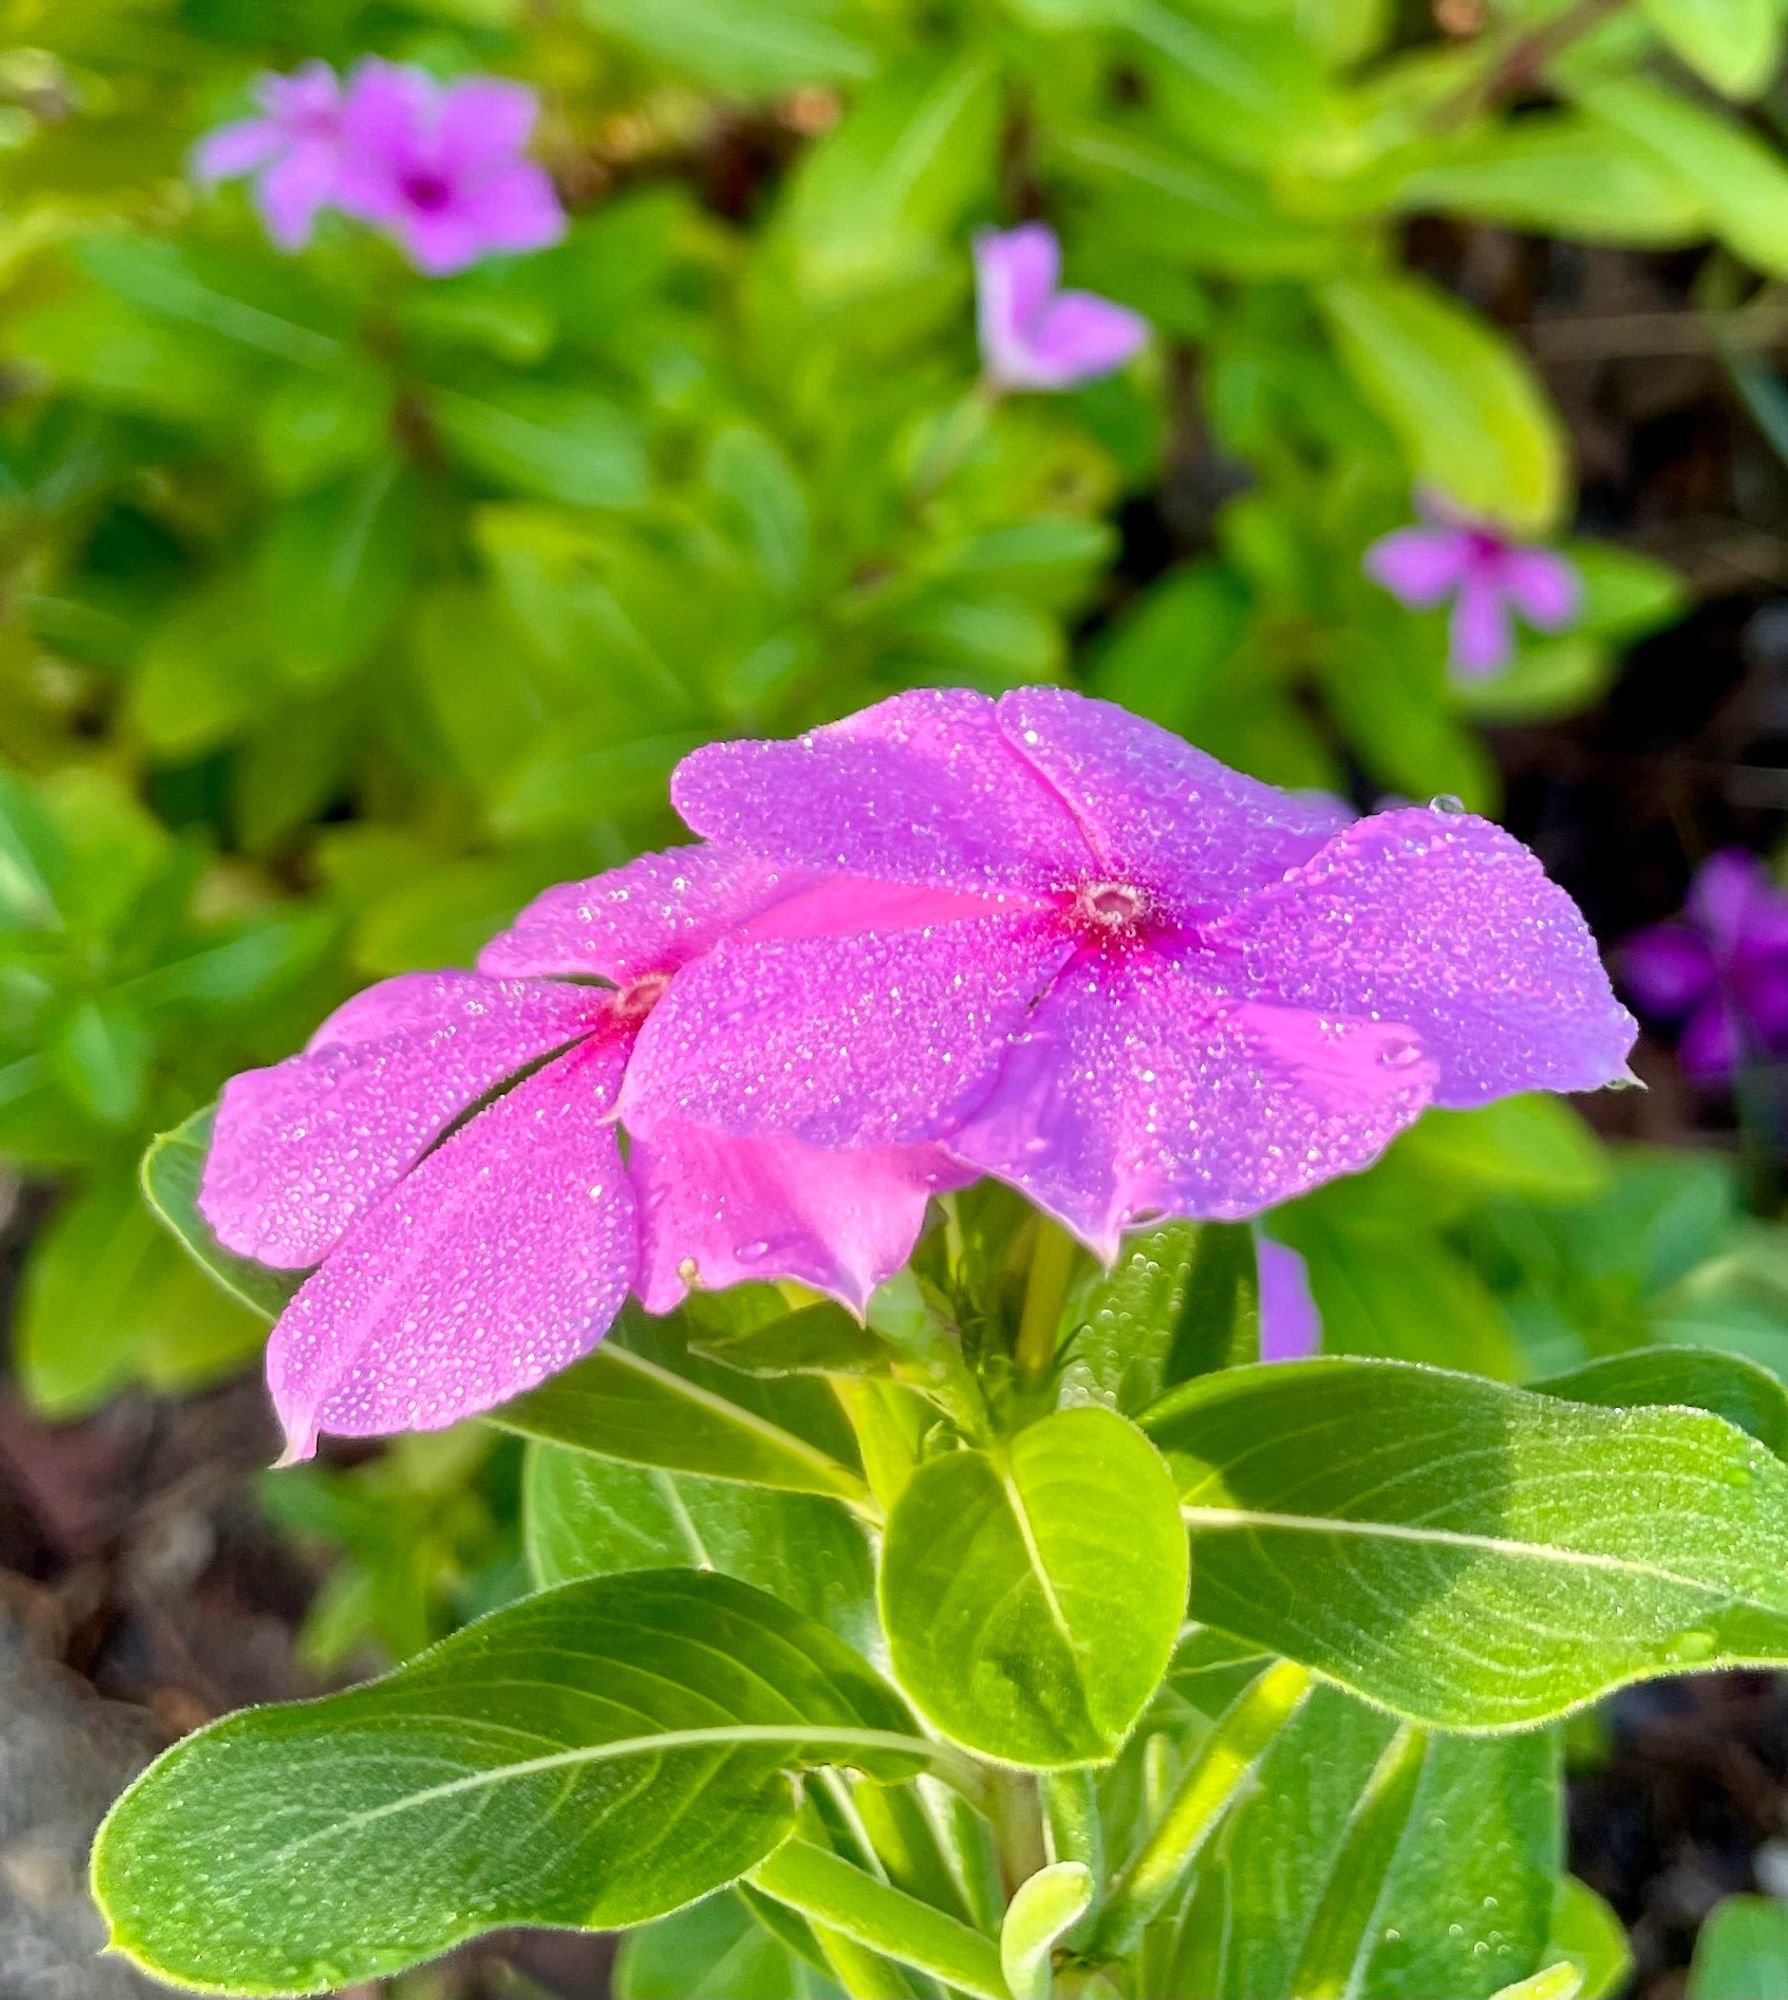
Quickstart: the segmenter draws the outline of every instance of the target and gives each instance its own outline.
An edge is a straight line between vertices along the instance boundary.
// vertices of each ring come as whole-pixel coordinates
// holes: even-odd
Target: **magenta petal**
[[[724,944],[681,971],[642,1028],[623,1092],[622,1115],[629,1128],[650,1135],[665,1122],[685,1120],[745,1137],[781,1134],[821,1148],[876,1147],[934,1139],[950,1129],[988,1088],[1030,1005],[1074,947],[1054,924],[1003,916],[906,930]]]
[[[387,219],[387,225],[413,267],[426,276],[443,277],[468,269],[488,253],[488,246],[476,222],[454,206],[431,214],[411,210],[394,214]]]
[[[195,178],[207,185],[257,170],[276,154],[287,141],[279,125],[271,119],[257,118],[227,124],[205,135],[192,150],[191,169]]]
[[[465,1124],[372,1209],[301,1288],[272,1332],[267,1353],[268,1380],[293,1459],[310,1455],[320,1431],[359,1437],[438,1428],[494,1407],[569,1364],[596,1344],[623,1303],[636,1269],[637,1217],[609,1113],[625,1050],[607,1037],[566,1052]]]
[[[284,250],[295,251],[309,244],[318,216],[334,199],[338,181],[338,164],[333,147],[308,143],[296,146],[266,168],[255,186],[255,201],[273,242]]]
[[[1459,591],[1449,623],[1449,662],[1455,671],[1467,677],[1485,677],[1501,671],[1508,663],[1514,650],[1514,634],[1509,609],[1499,588],[1491,581],[1475,575],[1467,578]]]
[[[1363,562],[1365,573],[1410,608],[1423,609],[1437,605],[1458,588],[1469,564],[1469,542],[1464,534],[1445,528],[1408,528],[1385,535],[1367,549]]]
[[[1698,1082],[1711,1084],[1726,1081],[1738,1066],[1741,1050],[1730,1011],[1720,997],[1707,999],[1690,1017],[1678,1042],[1678,1059],[1685,1074]]]
[[[973,691],[924,689],[900,695],[794,740],[708,744],[685,758],[672,779],[673,801],[690,827],[707,838],[745,846],[781,862],[894,881],[973,891],[1015,890],[1035,894],[1073,879],[1093,858],[1066,806],[1002,737],[992,700]]]
[[[530,160],[518,160],[463,195],[461,208],[466,221],[478,231],[483,253],[515,254],[539,250],[559,241],[567,229],[567,218],[546,170]]]
[[[1719,957],[1730,957],[1748,946],[1788,946],[1788,899],[1774,885],[1768,869],[1761,859],[1743,849],[1728,848],[1711,855],[1698,870],[1685,904],[1685,914],[1707,935]]]
[[[1713,955],[1705,939],[1689,925],[1668,922],[1648,929],[1630,938],[1618,954],[1623,981],[1643,1012],[1663,1021],[1680,1018],[1713,991],[1718,976]]]
[[[510,928],[492,940],[479,956],[480,971],[499,976],[546,974],[602,977],[624,986],[648,974],[673,970],[707,951],[747,920],[815,881],[806,871],[776,866],[741,848],[688,845],[646,855],[597,877],[551,887],[529,904]]]
[[[436,136],[441,163],[450,168],[475,168],[502,164],[524,149],[538,114],[537,93],[520,84],[496,77],[471,77],[451,83],[440,94],[436,116]]]
[[[939,1150],[925,1145],[867,1151],[821,1152],[785,1138],[736,1139],[682,1122],[669,1122],[633,1142],[628,1165],[641,1215],[641,1263],[636,1289],[649,1312],[674,1310],[692,1286],[712,1290],[751,1280],[792,1279],[828,1294],[860,1314],[874,1288],[904,1266],[923,1224],[927,1201],[936,1188],[960,1185],[965,1176]]]
[[[405,975],[382,983],[350,1002],[320,1030],[305,1054],[233,1077],[224,1087],[199,1194],[199,1209],[226,1246],[275,1267],[303,1268],[319,1261],[464,1109],[536,1059],[587,1032],[607,1002],[599,994],[569,986],[485,980],[467,972]]]
[[[1407,1028],[1231,999],[1158,954],[1139,953],[1116,962],[1085,954],[1040,1001],[984,1105],[947,1143],[962,1161],[1009,1180],[1109,1261],[1123,1232],[1166,1216],[1232,1219],[1250,1216],[1333,1176],[1366,1166],[1430,1101],[1435,1072]]]
[[[984,365],[995,379],[1018,387],[1028,353],[1022,327],[1041,310],[1058,282],[1060,257],[1059,244],[1054,232],[1042,223],[1030,223],[1006,232],[984,231],[974,238],[973,253],[976,271],[978,322]]]
[[[1025,375],[1012,386],[1048,389],[1067,388],[1109,373],[1127,363],[1147,343],[1148,323],[1128,309],[1087,292],[1066,292],[1055,298],[1021,330],[1025,344]]]
[[[1205,935],[1215,955],[1241,954],[1235,978],[1263,1000],[1349,1016],[1370,1016],[1406,1024],[1441,1067],[1435,1102],[1462,1108],[1527,1089],[1590,1090],[1621,1076],[1635,1036],[1635,1022],[1617,1002],[1582,915],[1527,849],[1493,824],[1471,815],[1405,808],[1359,821],[1283,882],[1256,894]]]
[[[1231,770],[1161,727],[1114,705],[1055,688],[1023,688],[1001,696],[997,713],[1007,740],[1065,800],[1094,851],[1098,870],[1154,890],[1177,915],[1217,910],[1315,854],[1354,815],[1336,800],[1288,794]]]
[[[1508,548],[1498,562],[1498,578],[1508,600],[1529,624],[1542,631],[1559,631],[1569,626],[1579,614],[1583,595],[1577,568],[1567,559],[1550,550],[1539,548]]]
[[[1321,1345],[1322,1320],[1310,1284],[1307,1261],[1296,1251],[1265,1236],[1257,1236],[1260,1324],[1260,1359],[1269,1362],[1303,1359],[1317,1352]]]

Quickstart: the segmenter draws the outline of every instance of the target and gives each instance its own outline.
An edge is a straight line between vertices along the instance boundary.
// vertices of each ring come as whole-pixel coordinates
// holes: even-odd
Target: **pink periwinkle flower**
[[[1059,391],[1113,372],[1140,350],[1148,335],[1148,323],[1131,311],[1091,293],[1059,289],[1060,245],[1055,233],[1043,223],[1030,223],[1006,232],[981,232],[974,241],[980,341],[987,378],[1004,389]]]
[[[1540,632],[1553,633],[1569,628],[1581,609],[1581,583],[1575,565],[1552,549],[1516,542],[1490,524],[1468,518],[1430,496],[1417,501],[1425,525],[1393,531],[1372,544],[1363,560],[1367,574],[1411,609],[1430,609],[1451,598],[1448,663],[1461,677],[1482,678],[1504,671],[1514,654],[1516,615]]]
[[[474,77],[443,85],[416,69],[369,59],[357,66],[342,106],[342,152],[337,196],[344,210],[390,231],[418,270],[437,277],[463,270],[489,254],[539,250],[559,240],[567,224],[548,174],[523,152],[537,116],[536,94],[520,85],[492,77]]]
[[[894,1148],[819,1159],[786,1134],[738,1138],[668,1118],[620,1154],[614,1110],[642,1023],[703,950],[804,885],[804,876],[735,852],[689,847],[643,858],[603,878],[549,890],[483,952],[480,972],[414,973],[386,980],[349,1001],[324,1023],[301,1056],[233,1078],[222,1093],[199,1208],[225,1245],[277,1268],[314,1269],[272,1331],[266,1361],[290,1459],[310,1454],[320,1430],[359,1436],[438,1427],[492,1407],[564,1367],[598,1342],[632,1288],[650,1312],[670,1310],[693,1282],[716,1288],[750,1278],[794,1277],[856,1306],[911,1253],[931,1189],[967,1178],[929,1148]]]
[[[323,62],[312,62],[290,75],[264,74],[253,88],[262,115],[223,126],[201,139],[191,161],[196,177],[205,185],[251,173],[255,178],[254,198],[270,237],[284,250],[299,250],[311,240],[319,214],[335,200],[342,142],[342,89],[335,71]]]
[[[636,1133],[679,1119],[747,1139],[777,1135],[823,1149],[941,1144],[966,1168],[1007,1178],[1109,1259],[1123,1231],[1162,1215],[1240,1218],[1368,1162],[1430,1103],[1465,1107],[1525,1089],[1593,1089],[1621,1075],[1635,1026],[1614,997],[1580,913],[1521,845],[1484,819],[1429,809],[1392,810],[1352,824],[1336,802],[1303,800],[1236,774],[1149,722],[1062,689],[1029,687],[994,699],[964,690],[910,692],[792,741],[710,744],[685,760],[672,783],[678,809],[699,834],[830,878],[688,965],[647,1022],[620,1092],[621,1113]]]
[[[1758,858],[1742,850],[1724,850],[1711,856],[1695,875],[1681,920],[1656,925],[1630,939],[1619,956],[1625,984],[1643,1012],[1665,1022],[1683,1022],[1677,1053],[1686,1073],[1701,1082],[1724,1081],[1746,1058],[1788,1058],[1788,899]]]
[[[1307,1262],[1300,1253],[1268,1237],[1257,1238],[1261,1360],[1270,1362],[1303,1359],[1316,1353],[1321,1345],[1322,1321],[1310,1283]]]

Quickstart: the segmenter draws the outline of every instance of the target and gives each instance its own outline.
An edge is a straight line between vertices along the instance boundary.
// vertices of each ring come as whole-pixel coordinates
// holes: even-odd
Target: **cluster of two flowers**
[[[228,1246],[282,1268],[315,1267],[272,1334],[268,1378],[294,1454],[310,1451],[320,1430],[366,1435],[436,1426],[488,1408],[551,1374],[597,1342],[630,1291],[661,1312],[693,1285],[790,1277],[857,1305],[910,1254],[932,1190],[1000,1175],[1108,1258],[1125,1230],[1164,1216],[1242,1218],[1366,1163],[1429,1104],[1474,1105],[1516,1090],[1594,1088],[1620,1075],[1633,1035],[1577,910],[1518,843],[1481,819],[1420,808],[1355,820],[1338,802],[1285,795],[1232,772],[1149,723],[1059,689],[1028,689],[998,699],[955,690],[909,693],[790,742],[714,744],[686,759],[673,784],[678,810],[704,841],[542,895],[467,973],[405,975],[349,1001],[298,1056],[226,1086],[200,1207]]]

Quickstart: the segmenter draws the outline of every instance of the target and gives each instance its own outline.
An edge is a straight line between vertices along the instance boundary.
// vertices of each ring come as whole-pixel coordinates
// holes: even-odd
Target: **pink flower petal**
[[[256,118],[229,123],[203,136],[194,148],[190,161],[193,175],[202,184],[208,185],[257,170],[278,153],[286,143],[286,136],[277,122],[268,118]]]
[[[549,888],[522,911],[512,927],[492,940],[479,956],[480,971],[497,976],[548,974],[604,977],[623,987],[648,974],[671,971],[707,951],[745,921],[816,881],[808,871],[773,865],[742,848],[688,845],[644,856],[598,877]]]
[[[457,80],[441,91],[436,112],[436,129],[440,160],[450,168],[477,168],[503,164],[525,148],[538,114],[538,95],[524,85],[488,75]]]
[[[1145,952],[1115,959],[1084,954],[1039,1003],[985,1103],[947,1143],[962,1161],[1011,1181],[1109,1261],[1123,1232],[1166,1216],[1233,1219],[1256,1213],[1331,1177],[1366,1166],[1430,1101],[1436,1071],[1407,1028],[1231,998],[1166,956]]]
[[[479,236],[481,254],[518,254],[542,249],[560,241],[569,225],[552,182],[544,169],[532,161],[519,159],[460,196],[460,213]]]
[[[694,1285],[710,1291],[752,1280],[793,1279],[830,1295],[860,1313],[873,1289],[905,1265],[919,1234],[930,1194],[967,1178],[937,1149],[924,1146],[824,1153],[784,1138],[737,1139],[674,1120],[633,1141],[628,1165],[641,1215],[641,1261],[636,1288],[648,1312],[670,1312]]]
[[[1616,1000],[1582,915],[1529,851],[1497,827],[1474,816],[1406,808],[1359,821],[1278,885],[1261,890],[1204,935],[1217,961],[1238,952],[1240,963],[1220,974],[1226,983],[1287,1006],[1404,1023],[1440,1065],[1435,1102],[1461,1108],[1524,1090],[1589,1091],[1623,1074],[1636,1024]]]
[[[1296,1251],[1265,1236],[1256,1236],[1260,1315],[1260,1359],[1270,1362],[1303,1359],[1320,1350],[1322,1329],[1321,1315],[1312,1292],[1306,1260]]]
[[[1042,223],[1030,223],[1006,232],[984,231],[977,235],[972,246],[977,280],[978,323],[984,362],[993,378],[1020,386],[1009,371],[1014,365],[1021,370],[1029,347],[1021,329],[1042,309],[1058,283],[1060,259],[1059,243],[1053,231]]]
[[[1021,327],[1018,342],[1021,374],[1001,376],[1015,388],[1062,389],[1108,374],[1126,363],[1147,343],[1149,324],[1130,310],[1090,293],[1071,291],[1058,295]]]
[[[1738,1066],[1742,1051],[1732,1015],[1722,998],[1715,996],[1702,1003],[1690,1017],[1679,1039],[1677,1055],[1685,1075],[1702,1084],[1724,1083]]]
[[[413,267],[425,276],[446,277],[469,268],[485,257],[489,248],[476,221],[456,205],[429,212],[412,209],[394,211],[384,221]]]
[[[1093,857],[1066,807],[1002,736],[992,700],[969,690],[926,690],[905,693],[792,741],[711,743],[686,757],[672,779],[672,799],[689,826],[709,839],[746,846],[774,860],[840,873],[968,891],[1038,894],[1074,877]]]
[[[1714,853],[1699,867],[1687,899],[1685,913],[1711,941],[1717,955],[1728,959],[1750,946],[1766,949],[1788,947],[1788,899],[1775,886],[1764,861],[1743,849],[1730,848]]]
[[[1468,537],[1452,529],[1407,528],[1383,536],[1366,551],[1363,564],[1366,574],[1409,607],[1422,610],[1438,604],[1457,589],[1469,566],[1470,552]]]
[[[681,971],[642,1028],[623,1092],[622,1117],[631,1129],[650,1135],[665,1122],[685,1120],[742,1136],[784,1135],[821,1148],[878,1147],[934,1139],[960,1120],[989,1086],[1030,1005],[1075,947],[1055,923],[1007,915],[846,937],[790,937],[721,946]]]
[[[1714,990],[1718,974],[1711,949],[1699,932],[1686,924],[1668,923],[1652,927],[1630,938],[1618,953],[1623,981],[1644,1013],[1663,1020],[1679,1019]]]
[[[458,1114],[529,1063],[587,1032],[607,1004],[602,996],[576,987],[486,980],[470,973],[409,974],[382,983],[350,1002],[319,1030],[305,1054],[233,1077],[224,1087],[199,1195],[199,1209],[227,1247],[276,1267],[302,1269],[320,1260],[380,1195],[393,1186]]]
[[[295,146],[265,168],[255,187],[255,202],[271,239],[280,249],[295,251],[304,248],[313,236],[318,215],[334,200],[338,183],[338,161],[334,147],[309,142]]]
[[[1218,910],[1308,858],[1355,816],[1337,800],[1293,795],[1234,772],[1177,736],[1114,705],[1055,688],[1023,688],[1000,697],[997,714],[1007,740],[1068,805],[1093,851],[1097,871],[1149,888],[1181,916]]]
[[[617,1313],[635,1276],[636,1213],[609,1114],[626,1050],[618,1038],[604,1037],[567,1051],[468,1122],[368,1212],[294,1298],[269,1339],[266,1374],[294,1459],[310,1455],[320,1431],[359,1437],[438,1428],[495,1407],[590,1351]]]
[[[1485,677],[1501,671],[1508,663],[1515,647],[1511,615],[1500,589],[1492,582],[1475,574],[1467,578],[1458,592],[1449,624],[1449,662],[1455,671],[1467,677]]]
[[[1535,547],[1511,547],[1501,553],[1497,575],[1507,599],[1527,622],[1538,630],[1550,632],[1567,628],[1579,615],[1583,593],[1577,569],[1569,560],[1551,550]]]

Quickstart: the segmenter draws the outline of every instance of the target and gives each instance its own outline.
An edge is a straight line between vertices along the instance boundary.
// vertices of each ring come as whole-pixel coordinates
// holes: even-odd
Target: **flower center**
[[[402,184],[404,196],[412,207],[424,213],[437,213],[449,206],[452,199],[452,190],[446,179],[438,173],[419,171],[406,177]]]
[[[618,991],[612,1005],[612,1018],[619,1023],[630,1026],[637,1025],[650,1013],[668,986],[671,975],[667,972],[657,972],[645,975]]]
[[[1104,939],[1130,938],[1141,931],[1153,913],[1153,900],[1146,891],[1131,884],[1112,881],[1093,881],[1081,884],[1075,893],[1073,915],[1080,928],[1093,937]]]

